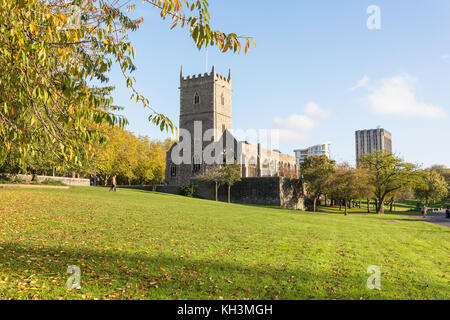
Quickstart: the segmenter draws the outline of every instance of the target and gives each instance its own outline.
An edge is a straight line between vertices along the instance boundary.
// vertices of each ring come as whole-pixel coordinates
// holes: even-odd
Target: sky
[[[257,47],[246,54],[220,53],[217,47],[199,51],[195,46],[186,29],[170,29],[170,21],[161,21],[158,11],[140,3],[131,15],[145,18],[139,30],[129,36],[136,49],[136,70],[133,74],[137,81],[136,87],[149,99],[152,107],[168,116],[178,125],[179,119],[179,75],[181,64],[186,75],[210,72],[213,64],[217,72],[225,76],[231,68],[233,92],[232,96],[233,130],[279,130],[280,151],[293,155],[293,150],[331,141],[331,157],[340,162],[355,163],[355,130],[385,128],[393,134],[393,151],[406,160],[426,167],[435,164],[450,165],[450,0],[425,1],[421,0],[312,0],[308,1],[228,0],[209,0],[212,26],[219,30],[254,37]],[[117,70],[113,70],[110,83],[117,86],[113,96],[116,104],[126,107],[123,113],[129,120],[128,130],[155,139],[164,139],[171,136],[161,132],[147,120],[149,112],[130,99],[131,92],[126,88],[125,81]],[[374,20],[375,11],[367,11],[373,4],[379,8],[379,20]]]

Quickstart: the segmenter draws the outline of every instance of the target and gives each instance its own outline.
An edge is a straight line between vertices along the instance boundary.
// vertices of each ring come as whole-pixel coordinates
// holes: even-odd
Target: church
[[[213,65],[211,72],[194,76],[184,76],[182,68],[180,74],[180,117],[179,122],[180,142],[173,145],[166,155],[166,166],[165,177],[166,185],[173,186],[181,186],[189,184],[200,174],[205,173],[212,164],[208,163],[202,156],[208,145],[215,144],[220,145],[219,154],[215,155],[216,159],[224,159],[232,156],[232,161],[241,164],[242,178],[271,177],[285,177],[296,178],[297,174],[296,157],[284,154],[277,150],[270,150],[263,148],[261,144],[253,145],[245,141],[239,141],[232,135],[232,86],[231,71],[227,77],[217,74]],[[174,161],[174,155],[180,148],[182,142],[189,144],[187,150],[191,151],[187,161]],[[203,141],[205,134],[209,137],[210,141]],[[182,131],[188,134],[182,139]]]

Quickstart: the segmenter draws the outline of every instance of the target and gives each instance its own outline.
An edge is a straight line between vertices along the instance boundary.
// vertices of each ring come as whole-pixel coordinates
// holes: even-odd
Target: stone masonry
[[[226,137],[232,139],[241,156],[240,160],[242,164],[242,177],[286,176],[296,172],[295,157],[281,153],[277,150],[269,150],[262,148],[260,144],[256,146],[244,141],[237,141],[232,135],[232,85],[231,72],[225,77],[215,72],[215,66],[210,73],[184,77],[182,68],[180,74],[180,128],[189,131],[191,135],[191,153],[195,154],[194,149],[195,141],[202,138],[206,130],[214,128],[214,135],[210,141],[203,141],[202,150],[209,144],[213,142],[219,142]],[[172,161],[171,155],[175,144],[166,156],[166,165],[165,180],[167,185],[184,185],[189,184],[191,179],[207,170],[207,166],[202,160],[194,155],[190,164],[175,165]],[[202,124],[201,136],[195,137],[194,132],[194,125],[196,121]]]

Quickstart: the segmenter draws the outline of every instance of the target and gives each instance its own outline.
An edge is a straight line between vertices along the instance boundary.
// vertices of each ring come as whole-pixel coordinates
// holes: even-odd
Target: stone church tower
[[[227,78],[216,73],[214,65],[210,74],[206,73],[202,75],[184,77],[182,69],[180,75],[180,120],[179,125],[180,129],[185,129],[189,131],[194,138],[194,121],[202,121],[202,134],[209,129],[216,129],[217,134],[214,138],[214,142],[218,140],[224,131],[232,129],[232,116],[231,97],[232,93],[231,82],[231,71]]]
[[[217,74],[213,65],[211,73],[208,73],[184,77],[182,67],[180,74],[180,114],[179,129],[189,131],[191,138],[191,151],[193,155],[192,164],[183,164],[176,166],[172,166],[170,158],[170,150],[166,161],[166,181],[170,184],[184,185],[190,183],[190,178],[195,176],[200,173],[204,172],[204,165],[201,160],[196,154],[194,146],[196,140],[203,140],[205,131],[211,129],[215,129],[214,134],[210,141],[203,141],[203,145],[198,143],[197,146],[202,146],[200,152],[213,141],[216,142],[221,138],[225,130],[232,130],[232,101],[231,72],[229,71],[228,77]],[[201,137],[199,131],[196,137],[194,127],[195,122],[201,122],[202,126]]]
[[[202,159],[202,151],[213,142],[217,142],[225,148],[219,156],[231,156],[242,165],[242,178],[257,177],[266,177],[281,175],[286,176],[296,171],[295,157],[284,154],[277,150],[269,150],[262,148],[260,144],[256,146],[244,141],[238,141],[232,134],[232,91],[231,72],[225,77],[216,73],[214,66],[211,72],[194,76],[184,76],[182,68],[180,74],[180,117],[179,121],[180,137],[180,143],[175,144],[166,154],[166,160],[165,183],[169,186],[181,186],[190,184],[192,179],[205,172],[209,166]],[[186,159],[183,154],[184,162],[172,161],[172,150],[185,141],[182,131],[187,130],[190,134],[190,142],[191,147],[190,154]],[[205,137],[203,133],[210,129],[214,129],[212,137]],[[197,122],[201,122],[201,131],[194,129]],[[180,155],[178,148],[174,154]]]

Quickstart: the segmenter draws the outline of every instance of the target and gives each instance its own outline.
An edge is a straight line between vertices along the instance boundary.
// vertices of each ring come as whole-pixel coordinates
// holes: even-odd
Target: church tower
[[[180,120],[179,125],[180,129],[186,129],[191,133],[191,137],[194,138],[194,121],[202,121],[202,136],[207,129],[216,129],[216,133],[214,137],[214,141],[218,141],[224,131],[232,129],[232,113],[231,98],[232,94],[231,77],[230,70],[227,78],[215,72],[214,65],[210,74],[206,73],[193,76],[184,77],[182,67],[180,74]]]

